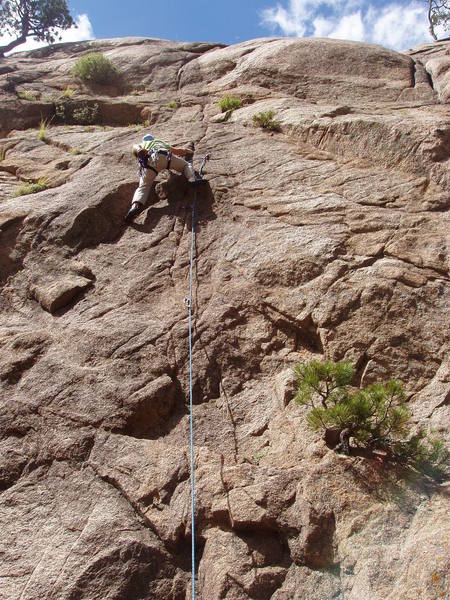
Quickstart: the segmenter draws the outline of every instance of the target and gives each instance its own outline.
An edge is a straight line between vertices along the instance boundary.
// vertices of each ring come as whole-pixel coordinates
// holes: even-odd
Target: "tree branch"
[[[432,10],[433,0],[428,0],[428,12],[429,30],[430,34],[433,38],[436,42],[437,41],[437,37],[434,31],[434,26],[432,20]]]
[[[19,45],[25,43],[27,35],[21,35],[20,37],[15,40],[12,41],[8,44],[4,46],[0,46],[0,57],[2,57],[5,53],[9,52],[14,48]]]

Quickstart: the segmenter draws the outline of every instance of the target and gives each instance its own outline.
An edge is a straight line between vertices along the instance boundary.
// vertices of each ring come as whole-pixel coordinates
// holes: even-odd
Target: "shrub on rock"
[[[75,64],[72,71],[73,76],[80,79],[85,82],[89,83],[106,84],[111,84],[118,78],[118,71],[111,61],[100,52],[88,54],[80,58]]]
[[[412,435],[410,416],[402,383],[392,379],[385,384],[377,383],[361,389],[351,388],[356,369],[348,362],[338,362],[313,360],[306,364],[296,366],[294,372],[297,385],[296,402],[311,408],[307,416],[308,425],[314,431],[323,430],[327,440],[335,439],[335,450],[342,450],[346,455],[351,453],[350,439],[358,446],[372,452],[376,450],[383,451],[390,461],[413,467],[437,479],[444,477],[449,454],[442,441],[437,438],[429,438],[421,429]]]
[[[281,127],[280,123],[274,119],[275,113],[273,110],[265,111],[253,115],[253,123],[257,126],[272,131],[280,131]]]
[[[220,109],[222,113],[230,110],[232,111],[237,109],[241,107],[242,103],[240,98],[233,96],[227,95],[219,100],[218,104]]]
[[[99,107],[98,102],[90,106],[86,105],[82,106],[73,110],[72,115],[73,120],[78,124],[85,125],[94,124],[99,121]]]

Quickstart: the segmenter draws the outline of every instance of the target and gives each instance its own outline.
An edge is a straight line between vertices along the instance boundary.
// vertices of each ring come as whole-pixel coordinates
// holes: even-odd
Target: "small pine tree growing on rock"
[[[403,386],[399,381],[391,380],[384,384],[376,383],[359,390],[351,387],[356,372],[350,362],[314,361],[296,366],[294,372],[297,385],[296,402],[311,409],[307,416],[308,425],[313,431],[323,430],[326,436],[333,430],[336,434],[336,450],[341,450],[347,455],[351,453],[350,438],[359,447],[371,452],[375,450],[382,450],[391,461],[414,467],[437,479],[444,476],[449,455],[442,441],[437,438],[428,438],[422,429],[412,436],[410,431],[411,423]]]

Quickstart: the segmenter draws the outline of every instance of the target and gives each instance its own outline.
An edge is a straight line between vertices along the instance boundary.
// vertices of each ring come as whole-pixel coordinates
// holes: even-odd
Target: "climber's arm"
[[[179,147],[170,147],[170,152],[175,155],[178,156],[183,157],[188,156],[192,156],[193,152],[191,148]]]

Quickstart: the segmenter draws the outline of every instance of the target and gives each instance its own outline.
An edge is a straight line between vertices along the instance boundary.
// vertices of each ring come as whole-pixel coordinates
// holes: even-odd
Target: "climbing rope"
[[[195,208],[197,197],[197,188],[195,188],[191,216],[191,239],[190,262],[190,280],[188,304],[189,314],[189,353],[190,391],[190,461],[191,483],[191,537],[192,559],[192,600],[195,600],[195,523],[194,519],[195,507],[194,500],[195,496],[194,473],[194,446],[193,423],[193,380],[192,357],[192,291],[194,256],[195,226]],[[204,166],[210,155],[208,153],[203,160],[199,172],[199,176],[201,177]]]

